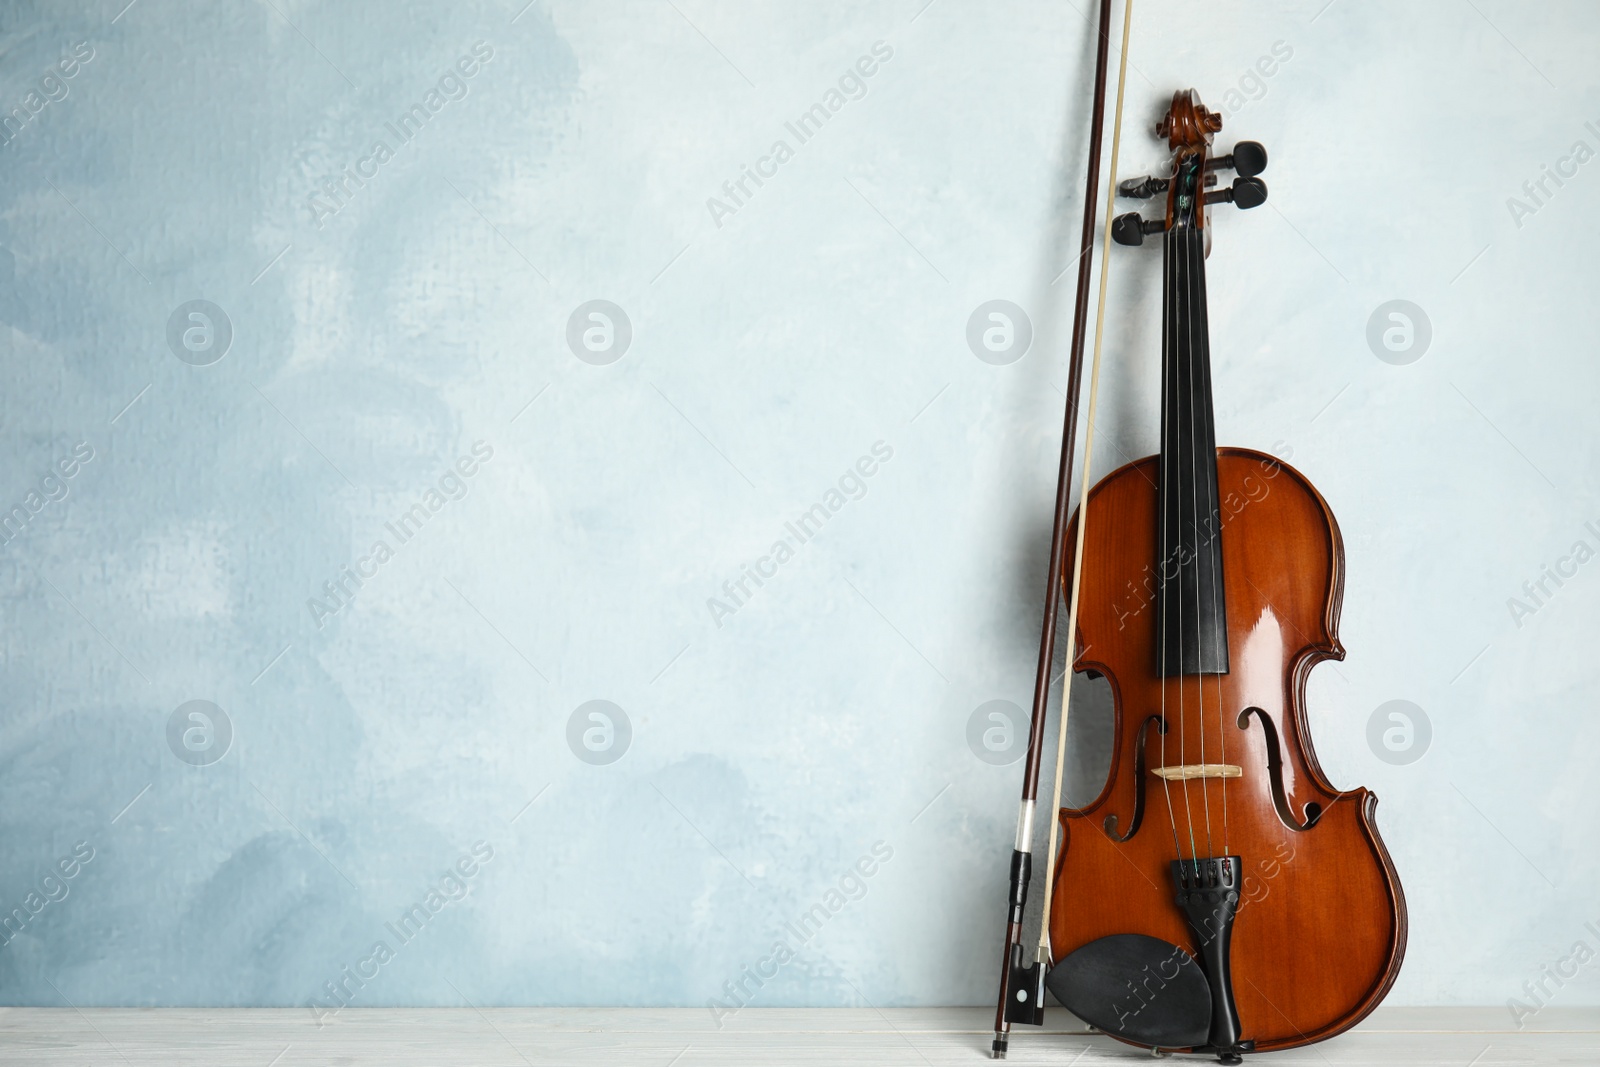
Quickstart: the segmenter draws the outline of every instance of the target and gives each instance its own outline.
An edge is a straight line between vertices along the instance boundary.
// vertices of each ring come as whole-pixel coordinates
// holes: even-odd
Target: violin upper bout
[[[1230,629],[1237,620],[1245,632],[1267,613],[1283,621],[1302,646],[1290,658],[1310,657],[1312,663],[1327,659],[1342,660],[1346,654],[1337,634],[1344,582],[1344,550],[1338,523],[1325,500],[1304,475],[1277,457],[1245,448],[1218,449],[1218,477]]]

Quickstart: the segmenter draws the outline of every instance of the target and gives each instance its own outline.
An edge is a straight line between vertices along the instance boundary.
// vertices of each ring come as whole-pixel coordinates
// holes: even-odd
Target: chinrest
[[[1050,970],[1044,983],[1060,1003],[1079,1018],[1107,1034],[1151,1047],[1171,1049],[1198,1047],[1207,1043],[1211,1024],[1212,998],[1206,975],[1185,950],[1158,938],[1140,934],[1117,934],[1091,941],[1065,957]]]

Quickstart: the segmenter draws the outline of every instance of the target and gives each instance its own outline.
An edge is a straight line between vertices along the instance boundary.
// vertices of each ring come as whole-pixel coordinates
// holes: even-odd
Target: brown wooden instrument
[[[1206,303],[1207,203],[1253,206],[1265,199],[1265,151],[1247,141],[1222,161],[1210,157],[1210,141],[1222,122],[1190,92],[1179,92],[1157,130],[1174,152],[1170,176],[1121,183],[1123,195],[1167,194],[1164,218],[1118,218],[1112,232],[1127,245],[1159,232],[1165,258],[1161,454],[1126,465],[1096,484],[1086,499],[1074,670],[1104,675],[1115,697],[1115,730],[1110,774],[1100,795],[1082,809],[1060,809],[1062,836],[1048,918],[1052,966],[1046,984],[1066,1006],[1105,1032],[1139,1045],[1212,1052],[1235,1064],[1243,1052],[1291,1048],[1333,1036],[1358,1022],[1380,1001],[1398,974],[1406,939],[1406,909],[1397,874],[1374,824],[1376,797],[1363,787],[1340,791],[1327,781],[1313,751],[1304,711],[1307,676],[1319,661],[1344,657],[1337,634],[1345,565],[1339,528],[1326,503],[1305,477],[1270,454],[1215,446]],[[1207,190],[1208,178],[1226,167],[1241,172],[1231,186]],[[1061,567],[1064,587],[1073,579],[1070,556]],[[1076,515],[1066,537],[1068,553],[1077,540]]]

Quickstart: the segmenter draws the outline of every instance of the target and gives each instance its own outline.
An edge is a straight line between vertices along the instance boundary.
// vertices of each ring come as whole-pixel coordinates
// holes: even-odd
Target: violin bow
[[[1072,477],[1091,281],[1110,38],[1111,0],[1101,0],[1085,193],[1073,323],[1069,354],[1069,375],[1044,612],[1017,833],[1011,862],[1006,938],[1003,950],[992,1057],[1005,1058],[1012,1023],[1042,1025],[1045,969],[1049,961],[1049,923],[1062,786],[1081,571],[1101,355],[1114,195],[1108,191],[1079,511],[1067,627],[1068,668],[1064,680],[1059,721],[1043,912],[1036,960],[1030,965],[1024,962],[1022,930],[1032,867],[1033,831],[1059,611],[1065,535],[1070,515]],[[1124,0],[1122,33],[1109,188],[1115,188],[1133,0]]]

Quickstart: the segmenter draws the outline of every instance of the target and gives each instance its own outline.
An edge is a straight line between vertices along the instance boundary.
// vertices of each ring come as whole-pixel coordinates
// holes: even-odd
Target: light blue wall
[[[982,1003],[989,997],[1020,766],[982,763],[965,741],[969,715],[988,700],[1028,703],[1057,447],[1085,121],[1087,26],[1071,4],[794,4],[354,3],[11,3],[0,16],[0,108],[19,108],[62,55],[93,50],[0,150],[1,503],[29,519],[0,549],[4,683],[0,724],[0,905],[27,918],[0,951],[0,999],[7,1003],[303,1005],[350,967],[373,971],[356,1004],[704,1004],[787,937],[798,952],[756,996],[761,1005]],[[1581,538],[1598,549],[1593,161],[1518,219],[1506,200],[1600,130],[1589,5],[1304,0],[1267,6],[1139,4],[1123,172],[1160,164],[1148,126],[1174,88],[1191,85],[1273,153],[1268,208],[1218,214],[1210,272],[1220,440],[1287,449],[1341,517],[1348,557],[1344,663],[1319,668],[1310,687],[1312,736],[1334,783],[1369,786],[1413,905],[1410,955],[1392,1001],[1503,1003],[1600,925],[1592,803],[1600,562],[1587,564],[1522,619],[1507,604]],[[1158,255],[1116,252],[1097,473],[1156,446]],[[1024,307],[1034,332],[1026,357],[997,367],[968,350],[967,318],[992,298]],[[1368,349],[1368,317],[1395,298],[1423,308],[1433,339],[1419,362],[1391,366]],[[1420,761],[1390,764],[1367,745],[1369,717],[1391,699],[1423,708],[1433,737]],[[632,343],[608,366],[568,349],[568,317],[591,299],[623,308]],[[229,350],[194,353],[168,342],[168,318],[193,299],[216,304],[232,326]],[[190,700],[220,706],[233,734],[220,761],[170,735],[169,719]],[[595,699],[621,707],[630,737],[620,760],[593,761],[573,712]],[[805,144],[785,128],[876,48],[871,74]],[[720,191],[782,139],[793,153],[740,203]],[[793,551],[763,585],[723,592],[783,538]],[[408,144],[386,127],[433,88],[437,109]],[[323,596],[347,565],[373,575],[347,604]],[[1595,1004],[1600,985],[1586,969],[1554,1001]],[[405,543],[386,528],[420,501],[428,518]],[[819,501],[829,517],[813,540],[786,528]],[[804,944],[789,928],[820,901],[829,921]],[[370,175],[334,199],[322,187],[349,165]],[[390,927],[416,902],[427,922],[404,942]]]

